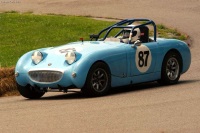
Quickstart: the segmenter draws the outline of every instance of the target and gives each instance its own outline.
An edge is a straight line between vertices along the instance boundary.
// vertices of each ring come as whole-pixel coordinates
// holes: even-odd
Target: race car
[[[86,96],[101,96],[106,95],[110,88],[152,81],[157,81],[161,84],[174,84],[178,82],[180,75],[184,73],[189,69],[191,61],[191,54],[188,45],[182,41],[174,39],[157,38],[156,24],[152,20],[146,19],[125,19],[102,30],[97,34],[90,35],[91,41],[81,41],[69,43],[61,46],[38,49],[29,52],[23,55],[17,62],[15,70],[15,75],[18,86],[18,89],[21,95],[30,99],[37,99],[43,96],[47,91],[60,91],[67,92],[68,89],[79,88]]]

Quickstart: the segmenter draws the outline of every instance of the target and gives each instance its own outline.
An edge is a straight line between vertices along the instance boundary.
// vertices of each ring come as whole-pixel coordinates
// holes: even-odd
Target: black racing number
[[[138,54],[139,59],[138,63],[139,67],[143,67],[144,63],[144,59],[143,58],[144,54],[143,51],[140,51]]]
[[[142,67],[147,66],[149,54],[149,51],[140,51],[138,54],[139,59],[138,63],[139,67]]]

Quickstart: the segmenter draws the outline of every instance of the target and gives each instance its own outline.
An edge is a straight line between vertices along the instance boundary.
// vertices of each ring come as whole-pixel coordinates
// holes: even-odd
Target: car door
[[[149,74],[154,73],[155,69],[156,62],[157,58],[159,55],[157,55],[158,51],[157,52],[158,47],[157,42],[150,42],[146,43],[142,43],[141,45],[130,46],[130,50],[128,55],[128,59],[130,63],[130,71],[129,73],[131,77],[138,76],[146,75]]]

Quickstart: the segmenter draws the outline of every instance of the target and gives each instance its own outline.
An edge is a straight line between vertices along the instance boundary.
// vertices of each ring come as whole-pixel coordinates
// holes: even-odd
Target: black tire
[[[31,99],[38,99],[42,97],[45,93],[44,91],[40,91],[34,87],[30,86],[31,85],[23,86],[18,85],[18,90],[23,97]]]
[[[181,56],[176,52],[172,51],[168,53],[167,53],[164,59],[162,66],[161,74],[161,78],[158,82],[161,84],[166,85],[174,84],[177,83],[180,77],[180,75],[182,68],[182,61]]]
[[[106,64],[105,64],[101,62],[98,62],[96,63],[91,67],[87,76],[86,82],[83,88],[81,89],[84,94],[88,96],[102,96],[106,94],[107,94],[107,93],[111,86],[110,83],[111,85],[111,78],[109,69]]]

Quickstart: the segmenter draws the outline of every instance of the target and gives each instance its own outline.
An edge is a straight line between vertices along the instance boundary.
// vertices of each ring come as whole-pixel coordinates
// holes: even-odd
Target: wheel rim
[[[92,86],[95,91],[100,92],[104,91],[106,89],[108,82],[108,76],[105,70],[100,68],[99,68],[97,69],[96,69],[92,75],[92,79],[91,83],[92,81]]]
[[[170,80],[174,80],[178,77],[179,73],[179,64],[176,58],[172,57],[174,58],[170,58],[167,63],[166,71],[167,75]]]

